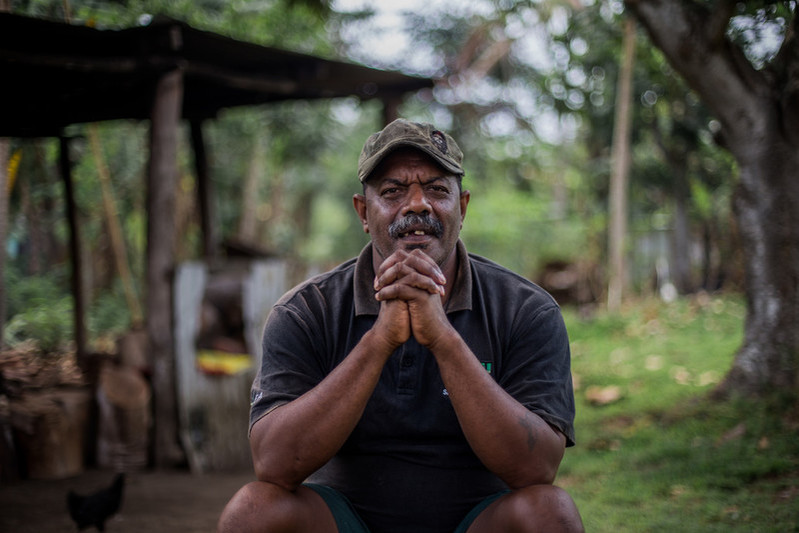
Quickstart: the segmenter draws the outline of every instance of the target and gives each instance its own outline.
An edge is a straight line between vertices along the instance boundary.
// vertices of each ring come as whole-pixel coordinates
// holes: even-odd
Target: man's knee
[[[288,531],[292,527],[291,520],[291,513],[292,501],[294,494],[273,484],[255,481],[246,485],[237,492],[228,503],[221,514],[217,529],[218,533],[245,532],[271,532]]]
[[[515,491],[508,495],[507,507],[505,511],[510,522],[515,525],[510,530],[517,531],[577,532],[584,531],[582,521],[575,503],[569,494],[563,489],[550,485],[536,485]]]

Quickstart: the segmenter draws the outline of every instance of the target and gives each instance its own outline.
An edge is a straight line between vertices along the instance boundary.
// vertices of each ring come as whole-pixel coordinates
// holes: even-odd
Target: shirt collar
[[[379,302],[374,298],[375,292],[373,285],[375,276],[372,259],[373,250],[371,242],[365,246],[357,259],[354,274],[354,288],[355,312],[356,316],[365,315],[377,315],[379,311]],[[447,301],[446,308],[447,313],[464,310],[470,310],[472,306],[472,276],[469,256],[462,241],[458,240],[456,247],[457,261],[457,270],[455,282],[450,296]]]

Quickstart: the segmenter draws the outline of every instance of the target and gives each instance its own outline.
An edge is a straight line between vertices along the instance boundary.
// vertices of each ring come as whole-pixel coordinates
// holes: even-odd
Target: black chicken
[[[70,490],[67,496],[67,503],[70,515],[77,525],[79,531],[92,526],[96,527],[100,532],[104,532],[105,521],[119,510],[121,504],[125,479],[123,473],[119,473],[110,486],[85,496],[79,495]]]

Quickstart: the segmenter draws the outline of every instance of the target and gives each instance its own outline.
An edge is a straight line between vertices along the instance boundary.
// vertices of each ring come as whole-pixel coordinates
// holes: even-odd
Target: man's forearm
[[[368,332],[353,350],[326,378],[310,391],[289,403],[277,408],[265,416],[252,427],[251,446],[256,475],[259,480],[271,482],[293,491],[311,474],[326,463],[344,443],[361,417],[366,404],[374,389],[384,365],[394,348],[373,332]]]
[[[446,387],[463,431],[473,450],[487,468],[495,473],[512,488],[553,482],[565,448],[565,437],[506,393],[483,368],[461,337],[454,331],[432,349],[436,358]]]

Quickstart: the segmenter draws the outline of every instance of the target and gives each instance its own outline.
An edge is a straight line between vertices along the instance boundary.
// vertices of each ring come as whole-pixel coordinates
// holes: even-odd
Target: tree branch
[[[780,126],[785,135],[795,144],[799,144],[799,40],[796,35],[799,28],[799,17],[795,16],[786,30],[786,34],[782,45],[777,55],[771,64],[770,69],[775,76],[776,86],[781,88],[779,105],[781,110],[779,115],[781,122]]]
[[[763,130],[767,118],[764,109],[771,95],[763,74],[755,70],[745,57],[742,51],[725,37],[726,25],[721,21],[729,21],[730,0],[722,0],[721,15],[680,0],[627,0],[626,4],[646,29],[655,45],[662,51],[671,65],[699,95],[724,126],[726,137],[745,139]]]
[[[716,49],[722,45],[725,40],[727,27],[737,4],[737,0],[720,0],[708,10],[706,15],[709,20],[707,26],[707,34],[711,48]]]

